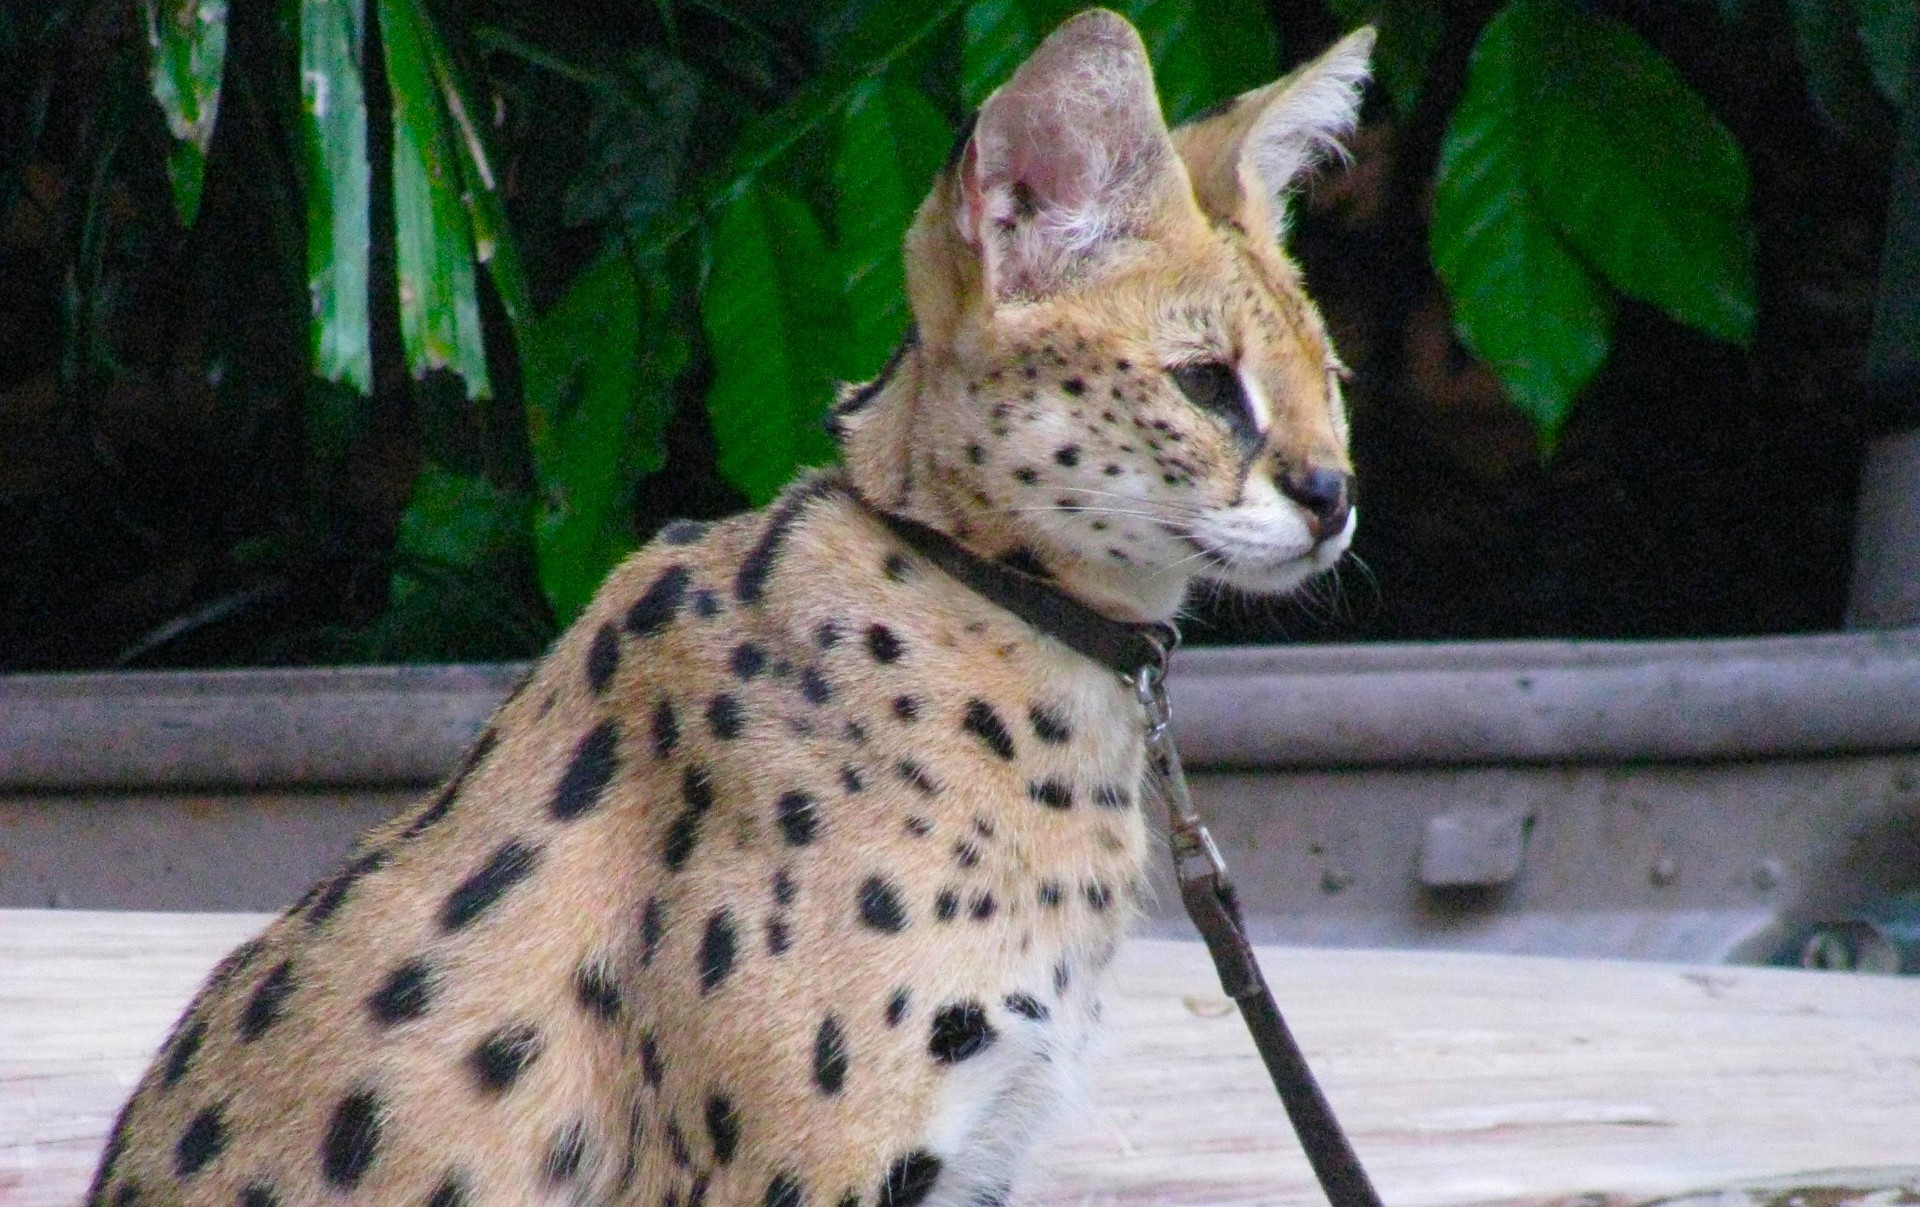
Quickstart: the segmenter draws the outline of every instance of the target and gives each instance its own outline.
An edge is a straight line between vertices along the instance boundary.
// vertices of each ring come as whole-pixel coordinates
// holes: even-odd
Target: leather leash
[[[1209,950],[1224,992],[1236,1003],[1317,1178],[1332,1207],[1383,1207],[1379,1198],[1318,1085],[1259,968],[1223,858],[1194,806],[1169,727],[1171,710],[1164,683],[1170,657],[1180,638],[1172,624],[1131,624],[1114,620],[1066,595],[1041,578],[976,555],[945,534],[910,519],[876,508],[853,495],[900,539],[959,582],[1044,633],[1114,671],[1133,688],[1149,719],[1146,737],[1150,781],[1167,805],[1173,863],[1183,904]]]

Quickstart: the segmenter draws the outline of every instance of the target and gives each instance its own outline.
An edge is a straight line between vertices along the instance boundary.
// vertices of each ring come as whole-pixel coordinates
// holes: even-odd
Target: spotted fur
[[[1172,135],[1161,124],[1140,39],[1120,17],[1095,11],[1062,26],[985,106],[907,238],[915,329],[881,379],[852,391],[836,417],[846,468],[807,475],[765,511],[709,525],[676,522],[616,571],[435,797],[368,835],[345,866],[219,967],[155,1058],[109,1139],[89,1202],[306,1207],[354,1203],[462,1207],[587,1203],[675,1207],[953,1207],[1007,1203],[1038,1124],[1067,1089],[1099,1015],[1100,975],[1136,910],[1146,853],[1141,709],[1117,677],[967,590],[894,538],[872,508],[908,514],[1124,620],[1170,617],[1196,577],[1282,591],[1339,557],[1353,525],[1337,362],[1273,231],[1294,171],[1349,123],[1368,38],[1353,38],[1301,73]]]

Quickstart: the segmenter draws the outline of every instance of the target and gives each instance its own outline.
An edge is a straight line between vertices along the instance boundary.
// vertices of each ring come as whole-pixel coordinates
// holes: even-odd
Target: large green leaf
[[[1373,75],[1403,118],[1412,114],[1424,89],[1427,71],[1444,29],[1446,9],[1438,0],[1329,0],[1329,6],[1347,26],[1374,25],[1379,35],[1372,61]]]
[[[190,226],[197,216],[208,149],[217,116],[226,51],[228,3],[224,0],[145,0],[145,15],[151,54],[151,86],[174,140],[167,164],[174,201],[182,222]]]
[[[532,326],[525,342],[525,384],[534,469],[540,492],[534,523],[535,558],[542,588],[561,624],[569,623],[587,603],[611,567],[635,545],[630,507],[632,486],[639,475],[659,470],[664,461],[663,431],[669,412],[670,388],[687,361],[686,339],[671,318],[667,283],[655,265],[638,277],[626,256],[610,253],[583,271],[560,302]]]
[[[1279,43],[1271,21],[1261,0],[1124,0],[1114,6],[1136,24],[1152,60],[1163,112],[1170,123],[1178,123],[1218,102],[1273,81],[1278,73]]]
[[[301,0],[300,75],[302,95],[302,133],[307,211],[307,267],[310,302],[310,338],[314,371],[329,382],[345,382],[365,394],[371,389],[371,359],[369,337],[369,183],[366,112],[362,73],[364,38],[364,0]]]
[[[1466,345],[1491,365],[1516,403],[1529,415],[1550,449],[1577,394],[1605,359],[1610,343],[1611,309],[1607,296],[1538,207],[1527,178],[1524,111],[1532,99],[1511,57],[1518,51],[1495,19],[1474,51],[1466,89],[1443,140],[1437,172],[1431,247],[1435,265],[1452,299],[1456,324]]]
[[[702,300],[702,314],[716,372],[707,399],[722,473],[758,505],[770,500],[800,466],[828,462],[834,451],[820,420],[832,397],[844,354],[844,304],[833,262],[817,223],[803,202],[765,185],[746,189],[724,214],[714,235],[711,271]]]
[[[1876,87],[1888,101],[1903,109],[1908,100],[1907,93],[1911,58],[1916,40],[1916,25],[1920,23],[1920,9],[1913,0],[1854,0],[1859,36]]]
[[[854,93],[844,112],[834,177],[838,247],[848,305],[850,332],[844,361],[854,377],[865,378],[878,371],[905,329],[909,314],[904,289],[901,239],[953,141],[951,129],[928,99],[910,83],[883,76],[870,80]]]
[[[1666,61],[1626,26],[1563,0],[1519,0],[1497,18],[1512,25],[1504,36],[1531,102],[1525,112],[1523,145],[1534,196],[1574,249],[1621,291],[1723,340],[1744,345],[1751,339],[1755,317],[1752,235],[1747,213],[1748,178],[1742,153],[1731,135]]]
[[[1112,6],[1136,25],[1153,62],[1163,110],[1170,122],[1179,122],[1216,102],[1270,82],[1277,74],[1279,45],[1272,23],[1259,0],[1120,0]],[[1014,70],[1053,29],[1086,6],[1073,0],[973,0],[964,13],[961,76],[962,100],[970,106],[977,105]]]
[[[1483,31],[1470,65],[1467,85],[1442,144],[1431,246],[1465,342],[1490,362],[1550,446],[1576,395],[1605,357],[1609,340],[1609,305],[1595,270],[1616,287],[1720,338],[1742,343],[1751,338],[1755,304],[1744,163],[1730,135],[1660,57],[1623,26],[1563,0],[1512,0]]]
[[[488,267],[503,308],[517,333],[533,316],[525,275],[506,221],[504,203],[479,124],[473,117],[479,98],[467,82],[455,56],[440,35],[424,3],[417,3],[414,12],[420,45],[430,64],[459,160],[462,199],[466,205],[476,259]]]
[[[651,48],[633,57],[618,74],[624,87],[596,86],[587,133],[586,163],[564,195],[563,218],[568,224],[617,223],[633,238],[645,239],[678,197],[692,122],[700,99],[700,76],[684,63]]]
[[[430,33],[414,0],[379,0],[381,31],[392,103],[396,263],[403,344],[410,370],[417,375],[436,368],[449,368],[461,376],[470,398],[490,394],[475,287],[473,235],[464,203],[460,163],[432,66]]]

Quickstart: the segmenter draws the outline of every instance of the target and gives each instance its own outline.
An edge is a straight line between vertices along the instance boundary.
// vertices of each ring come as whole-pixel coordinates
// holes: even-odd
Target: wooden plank
[[[1920,981],[1772,970],[1422,953],[1264,949],[1263,962],[1330,1096],[1391,1207],[1560,1202],[1595,1207],[1773,1178],[1742,1200],[1782,1207],[1811,1185],[1852,1189],[1799,1197],[1820,1205],[1920,1203]],[[1319,1199],[1250,1045],[1195,943],[1140,939],[1119,959],[1108,1007],[1115,1026],[1084,1102],[1065,1110],[1021,1199],[1034,1205],[1311,1204]],[[0,911],[0,1205],[64,1207],[77,1201],[116,1108],[192,991],[219,955],[263,924],[261,916]]]

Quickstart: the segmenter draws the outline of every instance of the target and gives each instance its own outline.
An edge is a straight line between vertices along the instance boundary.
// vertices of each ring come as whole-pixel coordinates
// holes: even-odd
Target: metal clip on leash
[[[1236,1002],[1318,1180],[1332,1207],[1382,1207],[1380,1200],[1312,1074],[1261,973],[1221,853],[1194,806],[1169,728],[1171,710],[1164,683],[1170,656],[1179,639],[1175,630],[1165,641],[1155,641],[1157,658],[1128,679],[1147,714],[1146,746],[1150,776],[1167,805],[1172,859],[1183,903],[1210,951],[1224,992]]]

